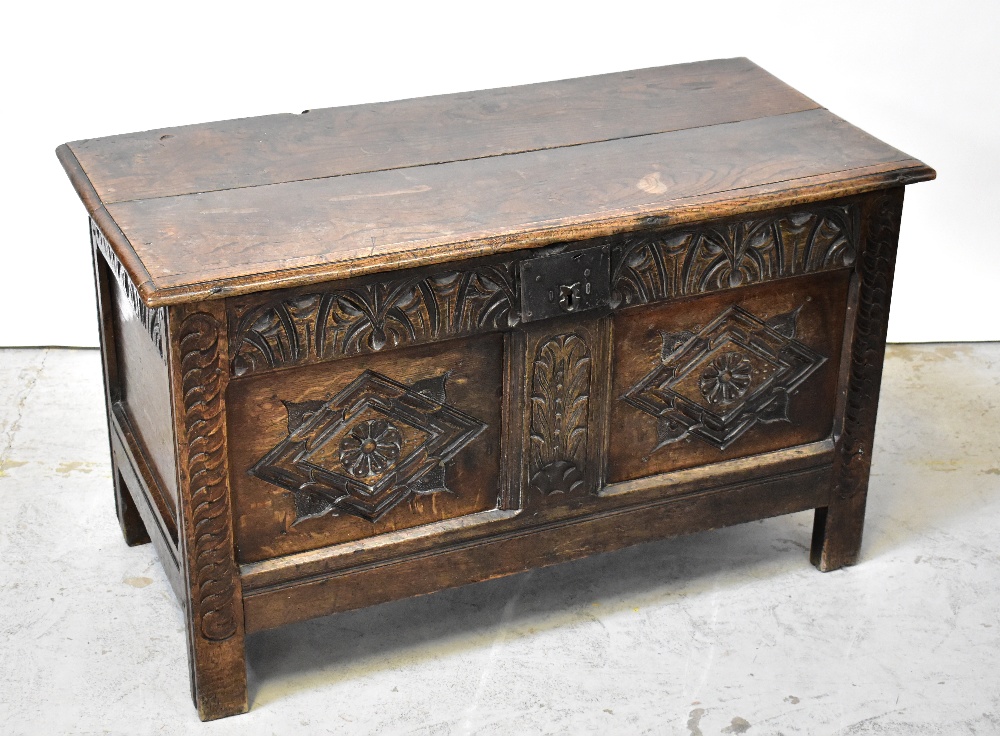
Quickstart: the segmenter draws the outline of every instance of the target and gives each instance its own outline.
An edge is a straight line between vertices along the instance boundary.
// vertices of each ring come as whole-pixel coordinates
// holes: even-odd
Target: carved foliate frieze
[[[114,253],[108,241],[94,220],[90,218],[90,232],[92,245],[103,255],[125,299],[122,307],[132,313],[144,327],[161,358],[165,360],[166,353],[165,344],[166,339],[165,322],[166,317],[164,308],[150,308],[145,305],[135,285],[123,265]]]
[[[764,320],[738,306],[732,306],[698,332],[661,333],[662,347],[657,366],[621,398],[638,409],[657,418],[657,438],[650,452],[687,438],[694,438],[724,450],[758,423],[787,422],[791,397],[827,359],[796,339],[798,310]]]
[[[233,375],[239,376],[270,368],[319,361],[340,356],[375,352],[394,347],[508,328],[519,321],[515,271],[512,264],[504,263],[465,271],[453,271],[417,278],[409,277],[348,287],[328,286],[314,292],[280,297],[234,316],[231,335]]]
[[[238,626],[234,600],[237,578],[236,566],[234,561],[225,432],[224,386],[228,373],[220,348],[220,332],[223,328],[211,314],[196,312],[181,320],[178,339],[183,410],[184,438],[186,442],[186,473],[190,486],[190,523],[193,548],[188,553],[192,559],[197,583],[196,606],[202,635],[208,640],[221,641],[235,635]]]
[[[575,492],[584,485],[591,378],[591,355],[585,340],[577,334],[561,334],[539,344],[531,369],[529,488],[547,494]]]
[[[408,386],[367,369],[342,391],[328,400],[286,403],[288,435],[250,469],[250,474],[293,493],[297,522],[321,516],[346,514],[375,522],[410,496],[451,492],[446,484],[446,464],[486,429],[487,425],[447,403],[446,373]]]
[[[510,262],[426,276],[382,280],[347,287],[332,285],[312,291],[281,296],[231,313],[232,374],[237,376],[288,365],[294,365],[512,327],[519,322],[521,309],[516,262]],[[621,307],[730,288],[795,275],[849,267],[856,258],[859,225],[857,205],[849,204],[656,232],[631,233],[601,241],[611,246],[611,307]]]
[[[633,233],[621,236],[612,251],[612,307],[644,304],[664,299],[722,290],[797,275],[850,267],[856,259],[858,243],[858,207],[852,204],[782,214],[748,218],[656,232]]]

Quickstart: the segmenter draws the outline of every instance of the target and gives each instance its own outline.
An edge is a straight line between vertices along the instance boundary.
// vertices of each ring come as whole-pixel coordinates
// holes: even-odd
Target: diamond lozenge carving
[[[788,421],[789,398],[827,359],[795,338],[799,309],[764,320],[738,306],[732,306],[697,333],[662,334],[661,363],[621,398],[628,403],[658,419],[655,450],[683,439],[695,438],[724,450],[758,423]]]
[[[250,474],[294,493],[297,523],[317,516],[347,514],[375,522],[409,496],[447,492],[445,464],[486,429],[486,424],[446,403],[446,374],[407,386],[368,369],[337,395],[326,401],[286,402],[289,435],[250,468]]]

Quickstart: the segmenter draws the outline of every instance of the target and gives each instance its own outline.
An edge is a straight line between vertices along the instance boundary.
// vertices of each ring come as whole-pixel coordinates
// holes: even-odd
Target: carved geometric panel
[[[325,401],[285,402],[289,435],[261,458],[249,471],[252,475],[293,492],[297,522],[318,516],[348,514],[374,522],[412,495],[429,495],[450,490],[446,487],[446,463],[484,431],[487,425],[447,404],[445,374],[407,386],[368,369],[335,396]]]
[[[731,306],[697,333],[662,334],[661,363],[621,397],[624,401],[658,419],[655,450],[692,436],[723,451],[756,424],[788,421],[789,400],[798,389],[827,359],[795,338],[797,317],[802,308],[764,321],[739,306]]]
[[[552,337],[539,346],[532,368],[532,380],[530,434],[529,488],[547,495],[572,492],[583,486],[588,432],[588,412],[590,400],[591,357],[585,341],[577,334],[563,334]]]

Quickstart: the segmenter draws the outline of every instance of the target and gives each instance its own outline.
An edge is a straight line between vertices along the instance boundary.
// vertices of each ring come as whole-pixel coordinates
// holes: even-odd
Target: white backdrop
[[[939,180],[908,189],[889,338],[894,341],[999,340],[1000,326],[995,300],[1000,251],[992,220],[1000,198],[1000,105],[996,91],[1000,78],[1000,2],[850,0],[833,3],[776,2],[587,3],[497,2],[346,3],[110,2],[94,1],[57,7],[24,2],[7,9],[0,55],[4,76],[2,195],[7,208],[0,290],[0,345],[95,345],[97,340],[85,213],[52,151],[62,142],[173,125],[511,85],[705,59],[746,56],[844,118],[939,170]]]

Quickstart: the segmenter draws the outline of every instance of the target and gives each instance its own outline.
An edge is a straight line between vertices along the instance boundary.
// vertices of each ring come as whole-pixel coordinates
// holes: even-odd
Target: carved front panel
[[[608,483],[618,482],[820,440],[831,436],[850,274],[843,270],[623,312],[615,316]]]
[[[523,259],[560,263],[550,250],[412,272],[399,272],[227,300],[231,383],[229,405],[240,560],[250,562],[408,529],[504,506],[553,516],[607,505],[600,489],[611,484],[822,440],[832,433],[850,274],[858,255],[860,231],[858,204],[849,201],[611,237],[598,242],[611,255],[603,286],[611,301],[590,312],[519,322],[519,315],[534,286],[523,279]],[[596,252],[592,242],[566,244],[570,254]]]
[[[342,391],[326,401],[285,402],[289,434],[250,469],[252,475],[293,492],[297,522],[321,516],[347,514],[375,522],[409,496],[451,492],[447,485],[447,462],[486,429],[486,424],[447,404],[447,372],[408,386],[367,369]]]
[[[252,561],[393,532],[498,507],[500,466],[502,335],[487,335],[254,375],[232,380],[228,396],[232,479],[237,521],[237,542],[241,561]]]

